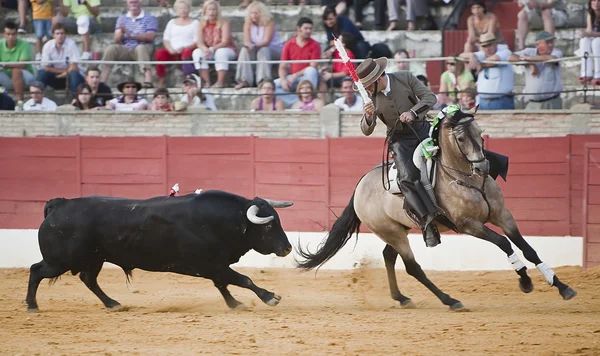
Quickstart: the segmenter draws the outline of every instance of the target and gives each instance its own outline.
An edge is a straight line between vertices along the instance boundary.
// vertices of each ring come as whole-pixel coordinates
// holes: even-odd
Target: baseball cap
[[[183,82],[185,85],[185,83],[196,84],[197,86],[197,81],[196,77],[192,74],[188,74],[185,78]]]
[[[536,35],[536,42],[542,40],[547,40],[547,41],[555,39],[555,37],[551,34],[549,32],[543,31]]]
[[[86,15],[81,15],[83,16],[79,16],[76,22],[77,24],[77,31],[79,35],[83,35],[87,33],[88,33],[90,25],[90,18]]]

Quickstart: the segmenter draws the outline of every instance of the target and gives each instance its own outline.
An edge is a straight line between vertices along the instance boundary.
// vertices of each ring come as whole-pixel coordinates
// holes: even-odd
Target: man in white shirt
[[[507,61],[512,53],[505,44],[496,44],[496,39],[494,34],[488,31],[480,36],[480,51],[473,53],[463,53],[459,56],[469,60],[468,70],[476,69],[478,73],[477,88],[479,95],[479,110],[515,110],[513,93],[514,85],[514,74],[512,64],[480,63],[484,61]]]
[[[183,82],[183,90],[185,94],[181,97],[180,101],[185,103],[189,106],[200,105],[204,105],[208,110],[217,111],[213,96],[210,94],[205,94],[198,84],[199,79],[195,74],[190,74],[186,76]]]
[[[117,85],[117,89],[124,94],[111,100],[106,103],[106,108],[110,110],[121,111],[137,111],[148,110],[148,102],[143,96],[137,95],[138,91],[142,89],[142,85],[134,79],[131,78]]]
[[[30,93],[32,98],[23,104],[23,111],[39,111],[52,112],[56,111],[57,105],[53,101],[49,99],[44,96],[44,89],[45,87],[43,83],[35,81],[30,84]]]
[[[75,42],[71,38],[67,38],[64,24],[58,23],[53,26],[53,39],[48,41],[44,46],[42,52],[42,70],[38,71],[38,78],[44,85],[49,86],[55,89],[63,89],[68,86],[70,91],[74,96],[77,91],[77,86],[85,80],[78,67],[77,63],[80,59],[79,50]],[[50,63],[53,61],[60,61],[63,63]]]
[[[341,91],[343,96],[339,98],[334,101],[334,105],[339,106],[343,111],[359,112],[363,112],[363,101],[361,97],[355,94],[353,87],[354,82],[351,77],[347,77],[342,80],[341,86]]]

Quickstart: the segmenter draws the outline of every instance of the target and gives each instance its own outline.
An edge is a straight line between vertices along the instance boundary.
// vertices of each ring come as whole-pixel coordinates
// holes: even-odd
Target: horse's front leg
[[[467,218],[458,227],[460,231],[492,243],[499,247],[502,251],[506,253],[509,262],[520,278],[519,281],[519,288],[525,293],[530,293],[533,289],[533,285],[531,279],[527,273],[527,268],[514,251],[508,239],[486,227],[484,224],[477,220],[471,218]]]
[[[536,266],[550,286],[556,286],[564,300],[569,300],[573,298],[577,295],[577,292],[567,285],[561,282],[550,267],[539,258],[536,252],[522,236],[511,213],[505,208],[499,216],[492,219],[493,224],[501,228],[511,241],[522,251],[525,258]]]

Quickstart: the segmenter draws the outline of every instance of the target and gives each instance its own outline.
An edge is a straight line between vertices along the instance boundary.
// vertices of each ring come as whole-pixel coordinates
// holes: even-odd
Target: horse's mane
[[[463,118],[475,117],[472,115],[474,114],[464,112],[460,110],[450,117],[446,117],[446,118],[443,122],[444,127],[450,129],[455,128]]]

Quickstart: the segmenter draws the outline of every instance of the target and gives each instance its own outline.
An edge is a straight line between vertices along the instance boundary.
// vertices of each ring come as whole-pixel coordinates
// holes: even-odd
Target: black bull
[[[221,293],[230,308],[243,307],[228,291],[227,286],[232,285],[250,289],[265,303],[271,306],[277,305],[281,297],[254,284],[251,279],[228,267],[251,249],[265,255],[273,253],[282,257],[289,254],[292,248],[281,226],[279,217],[274,208],[291,206],[292,202],[277,202],[259,198],[250,199],[220,191],[206,191],[199,194],[194,194],[178,197],[157,197],[146,200],[138,200],[104,197],[88,197],[72,199],[57,198],[49,201],[44,208],[45,219],[40,226],[38,238],[43,260],[31,266],[26,300],[29,311],[37,311],[36,292],[41,281],[45,278],[55,279],[69,270],[74,275],[79,273],[82,281],[102,302],[109,309],[119,308],[120,304],[106,295],[97,284],[97,277],[105,261],[122,267],[128,277],[134,268],[150,271],[170,272],[210,279]]]

